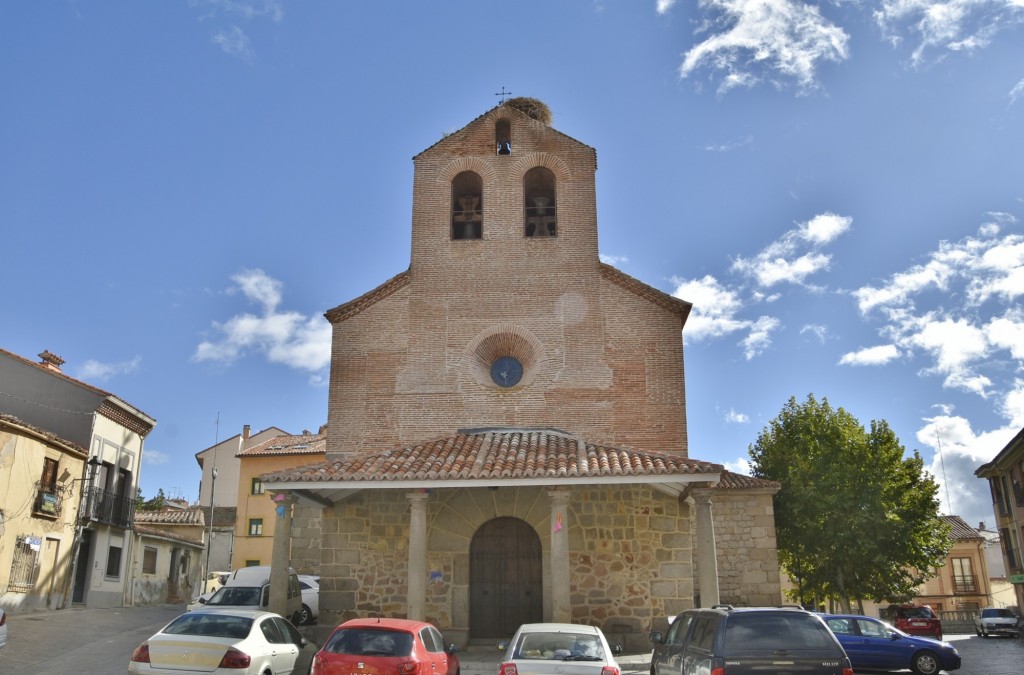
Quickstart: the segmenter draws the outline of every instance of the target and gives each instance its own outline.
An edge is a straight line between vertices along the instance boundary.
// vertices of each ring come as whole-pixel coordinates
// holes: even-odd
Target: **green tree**
[[[799,599],[837,600],[846,612],[851,598],[894,602],[909,599],[933,568],[943,563],[951,545],[947,525],[939,516],[938,485],[924,469],[924,463],[916,450],[910,458],[886,421],[872,421],[869,432],[843,408],[833,409],[825,398],[820,403],[811,394],[802,405],[791,397],[776,419],[772,420],[749,448],[753,476],[781,482],[782,488],[775,498],[776,532],[781,565],[797,582]]]
[[[138,509],[146,511],[155,511],[163,509],[166,504],[166,497],[162,488],[158,489],[158,493],[153,499],[145,500],[142,495],[141,487],[138,487],[136,500]]]

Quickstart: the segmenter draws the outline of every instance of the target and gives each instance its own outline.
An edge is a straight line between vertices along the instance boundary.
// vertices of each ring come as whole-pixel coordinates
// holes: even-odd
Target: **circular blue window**
[[[523,372],[523,368],[519,360],[512,356],[503,356],[496,359],[491,366],[491,377],[494,383],[501,387],[512,387],[519,383],[522,377]]]

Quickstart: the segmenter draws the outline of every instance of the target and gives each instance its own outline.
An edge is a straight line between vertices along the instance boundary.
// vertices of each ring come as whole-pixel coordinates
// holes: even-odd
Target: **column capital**
[[[702,504],[710,504],[712,501],[712,497],[714,493],[714,488],[708,487],[700,487],[698,488],[693,488],[690,492],[690,496],[694,499],[695,503]]]
[[[555,489],[546,491],[551,501],[554,506],[565,506],[570,502],[571,493],[567,491]]]
[[[425,492],[413,492],[406,494],[406,498],[410,503],[413,508],[425,508],[429,495]]]

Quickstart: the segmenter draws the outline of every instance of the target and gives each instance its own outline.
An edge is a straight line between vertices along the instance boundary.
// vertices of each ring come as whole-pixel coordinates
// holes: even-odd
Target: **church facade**
[[[567,621],[598,625],[629,647],[646,648],[646,632],[684,608],[721,602],[750,605],[781,602],[772,502],[778,484],[733,474],[716,464],[691,458],[687,446],[685,372],[682,334],[691,306],[599,261],[595,186],[596,150],[550,127],[543,103],[512,98],[415,156],[410,268],[370,291],[325,313],[333,332],[325,463],[264,475],[265,488],[294,509],[279,508],[281,545],[293,566],[321,574],[321,624],[359,616],[405,616],[430,620],[460,643],[508,638],[522,622]]]

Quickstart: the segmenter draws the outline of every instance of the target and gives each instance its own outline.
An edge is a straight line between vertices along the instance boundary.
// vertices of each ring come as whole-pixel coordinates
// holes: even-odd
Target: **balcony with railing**
[[[130,528],[133,524],[136,501],[128,496],[94,487],[87,488],[83,496],[81,515],[83,519],[95,521],[123,528]]]
[[[953,575],[953,590],[954,594],[976,594],[980,591],[976,575]]]

